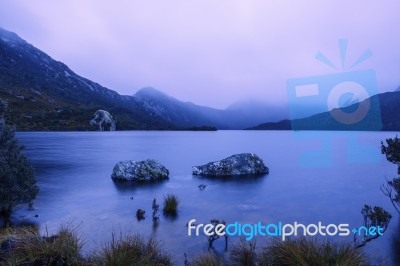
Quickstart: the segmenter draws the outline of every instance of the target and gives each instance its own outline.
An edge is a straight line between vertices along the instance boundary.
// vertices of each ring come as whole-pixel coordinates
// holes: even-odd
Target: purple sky
[[[374,68],[377,74],[378,87],[381,92],[395,90],[400,84],[400,1],[395,0],[385,1],[306,1],[294,0],[256,1],[244,0],[152,1],[97,1],[93,0],[55,1],[46,0],[28,1],[16,0],[10,1],[0,0],[0,27],[13,31],[57,60],[64,62],[75,72],[122,94],[132,94],[142,87],[152,86],[180,99],[214,107],[223,108],[236,101],[252,98],[267,102],[287,102],[286,80],[290,78],[335,73],[342,70],[331,69],[315,59],[316,51],[321,51],[336,64],[340,66],[340,56],[337,41],[343,37],[349,40],[347,62],[351,63],[369,47],[373,52],[373,57],[351,70]]]

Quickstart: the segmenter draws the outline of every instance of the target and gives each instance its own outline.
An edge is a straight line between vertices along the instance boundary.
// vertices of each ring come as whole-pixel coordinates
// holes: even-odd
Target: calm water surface
[[[19,209],[15,215],[15,220],[37,223],[42,230],[55,231],[61,223],[71,223],[79,226],[87,252],[97,248],[105,241],[110,239],[112,232],[140,233],[145,236],[156,235],[168,252],[174,255],[178,264],[182,264],[184,251],[190,257],[199,251],[207,249],[206,236],[188,237],[186,224],[192,217],[205,224],[212,218],[223,219],[228,222],[255,223],[259,221],[267,223],[292,223],[296,221],[303,223],[349,223],[353,228],[362,225],[361,207],[365,204],[382,206],[393,214],[393,218],[384,236],[369,243],[366,248],[368,254],[387,258],[391,264],[399,263],[400,246],[395,242],[399,227],[399,216],[379,188],[386,178],[395,178],[396,167],[386,161],[379,151],[380,141],[395,136],[395,132],[307,132],[271,131],[174,132],[132,131],[128,132],[52,132],[17,133],[17,137],[26,147],[26,153],[34,165],[41,190],[34,204],[35,210]],[[251,152],[260,155],[270,169],[270,174],[262,177],[245,179],[222,180],[196,177],[191,175],[191,167],[243,152]],[[156,184],[136,186],[117,186],[110,178],[113,167],[119,160],[143,160],[150,158],[157,159],[170,170],[170,180]],[[154,197],[161,205],[164,194],[175,193],[180,200],[178,216],[174,219],[161,216],[157,228],[153,227],[151,216],[151,205]],[[135,216],[137,208],[145,209],[147,218],[139,223]],[[223,253],[224,240],[216,240],[215,245],[217,252]],[[310,155],[310,151],[318,152],[321,147],[326,148],[316,156]],[[197,188],[201,184],[207,184],[206,190],[201,191]],[[258,238],[259,247],[268,240]],[[353,241],[351,235],[343,240]]]

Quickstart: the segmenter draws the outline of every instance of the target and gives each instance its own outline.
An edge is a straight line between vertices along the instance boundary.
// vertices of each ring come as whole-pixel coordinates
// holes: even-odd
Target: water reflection
[[[166,221],[173,222],[174,222],[176,219],[177,221],[178,215],[179,217],[178,212],[174,213],[163,213],[163,215]]]
[[[215,183],[225,183],[229,182],[230,183],[243,184],[243,182],[245,182],[249,184],[256,184],[262,182],[264,178],[265,178],[269,175],[267,174],[264,174],[260,175],[251,175],[231,176],[221,176],[223,177],[208,176],[192,175],[193,178],[200,180],[204,180],[211,181]]]
[[[13,215],[11,218],[11,222],[10,226],[13,228],[25,228],[23,227],[30,228],[35,228],[38,230],[40,226],[40,223],[35,218],[39,217],[36,215],[26,217],[22,217]],[[0,217],[0,229],[3,228],[5,228],[6,224],[5,223],[5,219],[2,217]]]
[[[129,181],[123,182],[119,181],[113,182],[114,186],[118,191],[123,192],[129,192],[137,190],[149,190],[159,188],[165,184],[169,180],[159,180],[159,181],[139,182]]]

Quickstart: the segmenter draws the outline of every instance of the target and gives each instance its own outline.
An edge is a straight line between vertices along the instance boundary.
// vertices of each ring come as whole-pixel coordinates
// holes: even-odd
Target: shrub
[[[389,198],[397,212],[400,214],[400,177],[398,177],[391,180],[389,181],[388,179],[387,184],[383,184],[381,187],[381,191]]]
[[[203,252],[194,257],[190,265],[197,266],[223,266],[222,259],[214,253],[209,251],[207,252]]]
[[[7,227],[0,230],[0,265],[4,265],[1,263],[6,263],[12,252],[13,247],[15,247],[15,244],[23,239],[28,239],[33,235],[38,235],[38,228],[36,227],[23,227],[17,228]],[[23,236],[28,236],[26,237]]]
[[[36,230],[28,229],[21,229],[16,232],[11,231],[6,242],[9,249],[4,259],[8,264],[15,265],[27,264],[28,265],[78,265],[82,263],[81,250],[83,244],[76,232],[76,228],[72,228],[68,226],[61,226],[56,235],[50,236],[40,236]]]
[[[285,240],[287,241],[274,240],[266,247],[262,249],[258,257],[259,265],[298,265],[302,266],[311,265],[351,265],[355,266],[368,264],[368,260],[361,250],[355,248],[352,244],[345,242],[340,243],[326,242],[319,243],[315,238],[302,238],[291,239]]]
[[[177,209],[179,202],[178,197],[173,194],[168,194],[164,199],[164,205],[163,210],[164,214],[175,214],[177,213]]]
[[[357,248],[365,246],[367,242],[369,242],[381,236],[379,234],[371,235],[366,232],[370,230],[371,227],[380,227],[382,230],[382,235],[386,230],[390,222],[392,215],[381,207],[377,206],[372,207],[366,204],[361,211],[361,213],[363,216],[363,226],[367,229],[361,231],[361,237],[358,237],[357,234],[354,234],[354,242]]]
[[[22,152],[23,146],[19,145],[15,137],[15,129],[7,124],[4,116],[7,108],[6,104],[0,100],[0,213],[5,219],[5,225],[9,227],[11,214],[14,208],[15,207],[22,204],[31,204],[35,198],[39,191],[33,169],[27,158]]]
[[[394,138],[390,138],[386,139],[386,146],[382,141],[381,144],[381,153],[385,155],[387,160],[392,163],[396,164],[398,167],[398,174],[400,174],[400,140],[397,136]]]
[[[381,152],[386,155],[386,159],[390,162],[395,163],[398,167],[398,174],[400,174],[400,139],[396,136],[394,139],[390,138],[386,140],[387,146],[381,141]],[[381,190],[390,200],[397,212],[400,214],[400,177],[397,177],[392,180],[388,180],[387,183],[381,186]]]
[[[248,266],[254,266],[257,264],[256,243],[255,241],[246,241],[245,239],[241,238],[237,243],[233,244],[230,252],[229,261],[229,265]]]
[[[109,265],[173,265],[172,260],[170,256],[165,254],[165,253],[161,248],[159,242],[153,238],[151,238],[146,242],[140,235],[126,236],[121,235],[117,238],[113,233],[111,241],[105,244],[100,252],[97,256],[97,260],[102,262],[100,264]]]

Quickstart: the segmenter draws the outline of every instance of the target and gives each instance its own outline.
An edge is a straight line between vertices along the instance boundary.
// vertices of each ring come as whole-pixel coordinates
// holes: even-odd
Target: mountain
[[[400,130],[400,89],[393,92],[380,94],[370,97],[369,101],[380,107],[380,117],[377,112],[353,126],[335,122],[330,112],[322,112],[314,115],[300,116],[293,120],[280,120],[287,117],[287,110],[282,107],[269,105],[255,101],[240,102],[234,104],[223,110],[197,105],[193,103],[180,101],[153,88],[145,88],[140,90],[133,96],[121,95],[96,83],[78,75],[62,62],[56,61],[15,34],[0,28],[0,98],[6,100],[9,106],[8,119],[20,130],[96,130],[96,127],[90,124],[95,112],[100,109],[106,110],[117,120],[117,130],[150,129],[184,129],[193,128],[199,130],[215,127],[219,129],[240,129],[259,124],[251,129],[342,130]],[[356,104],[354,99],[348,98],[341,104],[343,112],[352,112],[359,106],[365,104],[365,100]],[[260,124],[265,121],[279,121],[266,123]],[[376,127],[381,123],[382,127]]]
[[[6,100],[9,106],[8,118],[11,123],[15,124],[18,130],[97,130],[88,122],[94,118],[94,113],[100,109],[106,110],[117,120],[117,130],[148,129],[184,129],[188,128],[203,129],[210,127],[216,127],[220,129],[242,129],[267,120],[276,120],[281,117],[277,115],[277,109],[264,104],[242,103],[232,105],[225,110],[221,110],[180,101],[153,88],[146,88],[142,89],[132,96],[121,95],[94,82],[78,75],[62,62],[56,61],[15,34],[0,28],[0,98]]]
[[[145,109],[157,115],[166,121],[178,127],[182,127],[201,126],[205,125],[214,126],[220,129],[224,129],[229,128],[227,121],[225,121],[224,112],[221,110],[197,105],[190,102],[182,102],[155,89],[150,87],[148,88],[144,88],[138,91],[134,96],[138,101],[142,102]]]
[[[105,109],[111,113],[117,121],[117,129],[169,129],[175,126],[145,108],[143,102],[138,100],[134,97],[121,95],[98,84],[76,74],[64,64],[53,59],[13,33],[0,28],[0,97],[8,102],[9,108],[8,119],[17,126],[17,130],[95,130],[89,123],[97,109]]]
[[[356,103],[340,109],[345,113],[352,113],[359,107],[367,106],[369,101],[371,108],[367,114],[366,118],[357,123],[353,124],[338,123],[331,115],[339,110],[337,108],[330,112],[324,112],[301,119],[285,120],[273,123],[270,122],[261,124],[257,126],[249,128],[251,130],[288,130],[292,129],[299,130],[372,130],[395,131],[400,131],[400,91],[395,91],[375,95],[359,103]],[[379,108],[373,108],[373,106],[378,106]]]
[[[283,107],[273,107],[265,103],[252,101],[241,102],[230,105],[227,109],[223,110],[197,105],[193,103],[180,101],[153,88],[143,88],[136,93],[134,97],[143,102],[143,106],[148,110],[158,115],[168,122],[179,127],[185,127],[207,125],[216,127],[219,129],[243,129],[266,120],[276,121],[287,116],[287,110]]]

